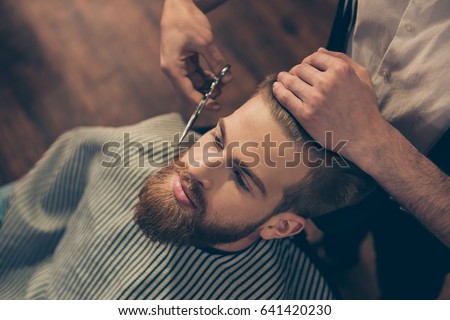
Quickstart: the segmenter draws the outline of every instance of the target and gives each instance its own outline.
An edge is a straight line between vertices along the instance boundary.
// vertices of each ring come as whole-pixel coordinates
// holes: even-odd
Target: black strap
[[[338,6],[331,32],[327,46],[328,49],[333,51],[346,52],[347,41],[351,30],[355,22],[356,18],[357,0],[340,0]]]

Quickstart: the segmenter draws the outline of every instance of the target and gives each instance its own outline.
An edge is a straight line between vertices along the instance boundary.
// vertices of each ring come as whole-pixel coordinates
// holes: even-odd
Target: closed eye
[[[247,185],[243,176],[242,172],[238,169],[233,169],[232,171],[233,175],[233,179],[237,184],[238,186],[246,191],[250,192],[250,188]],[[222,150],[224,149],[224,145],[222,139],[214,132],[212,132],[213,140],[214,138],[214,143],[218,148]]]
[[[222,140],[217,134],[213,133],[212,133],[214,140],[214,144],[219,148],[222,150],[224,149],[223,141]]]
[[[242,188],[246,191],[249,192],[250,192],[250,190],[248,186],[247,186],[240,170],[233,170],[234,178],[235,182]]]

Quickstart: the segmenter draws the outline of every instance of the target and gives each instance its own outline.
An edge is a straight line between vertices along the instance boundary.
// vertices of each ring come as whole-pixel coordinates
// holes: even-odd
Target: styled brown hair
[[[274,210],[272,214],[291,211],[305,218],[316,217],[335,210],[358,203],[375,188],[375,181],[353,163],[336,153],[327,150],[314,141],[292,114],[280,104],[273,94],[272,86],[276,79],[274,75],[270,75],[259,85],[256,95],[261,96],[270,109],[271,114],[287,136],[300,148],[304,146],[312,157],[328,165],[322,165],[309,169],[309,173],[297,183],[285,189],[283,198]]]

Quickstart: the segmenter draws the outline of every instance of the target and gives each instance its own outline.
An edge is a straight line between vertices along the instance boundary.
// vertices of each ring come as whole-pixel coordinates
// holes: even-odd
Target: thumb
[[[221,52],[219,50],[214,43],[210,43],[201,53],[202,55],[205,59],[208,65],[214,74],[216,75],[224,68],[227,63]],[[232,76],[231,72],[227,72],[223,78],[222,77],[222,82],[225,84],[232,80]]]

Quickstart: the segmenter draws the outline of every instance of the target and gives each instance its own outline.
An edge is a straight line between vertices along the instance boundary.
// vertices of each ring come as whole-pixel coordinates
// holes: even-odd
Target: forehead
[[[223,123],[226,131],[226,141],[228,145],[232,143],[237,146],[232,149],[233,158],[238,158],[250,166],[254,173],[258,175],[267,188],[283,189],[297,182],[306,175],[308,170],[302,163],[300,150],[284,132],[281,127],[272,116],[266,102],[260,96],[256,96],[248,101],[231,115],[223,119]]]

